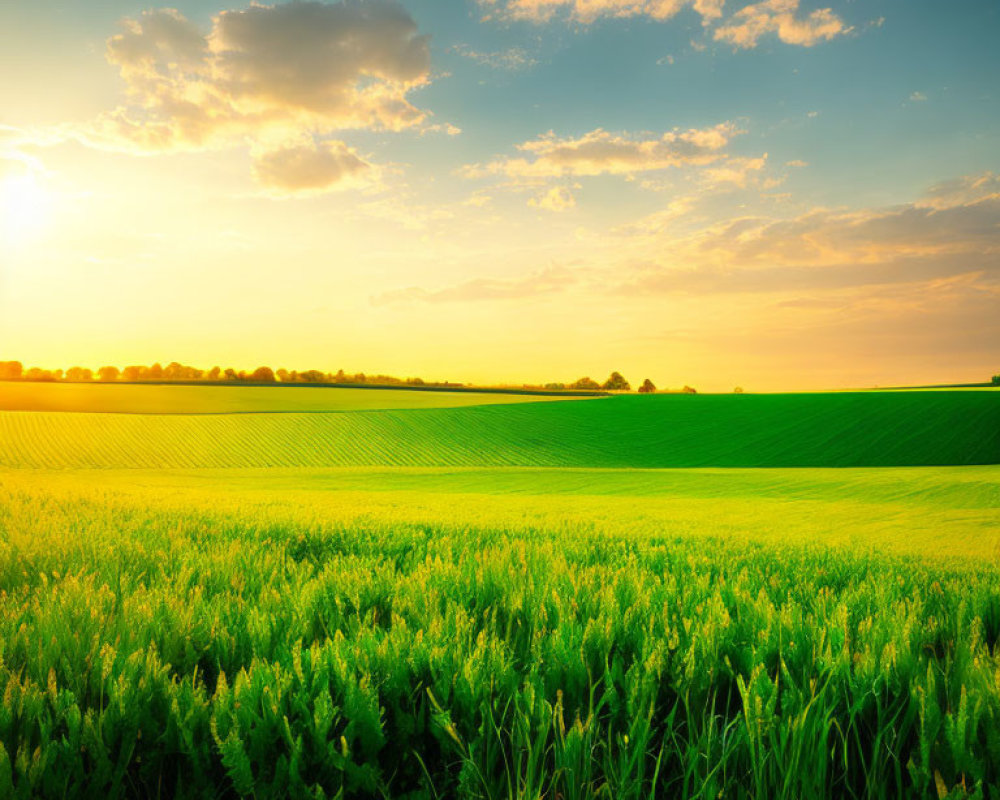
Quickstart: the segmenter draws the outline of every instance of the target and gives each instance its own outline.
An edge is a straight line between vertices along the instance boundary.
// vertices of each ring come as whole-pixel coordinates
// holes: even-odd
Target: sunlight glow
[[[31,172],[7,177],[0,182],[0,228],[6,241],[19,241],[37,234],[45,228],[49,220],[52,203],[52,196],[39,182],[36,176]]]

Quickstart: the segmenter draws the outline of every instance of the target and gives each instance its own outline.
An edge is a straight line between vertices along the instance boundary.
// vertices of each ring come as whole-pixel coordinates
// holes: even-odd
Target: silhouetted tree
[[[269,367],[261,366],[256,369],[250,374],[249,379],[255,382],[275,382],[276,380],[273,370]]]
[[[220,380],[222,372],[221,368],[219,366],[215,366],[202,376],[207,380],[214,381]]]
[[[649,378],[646,378],[643,383],[638,390],[639,393],[647,394],[656,392],[656,387]]]
[[[93,373],[90,369],[74,366],[67,370],[65,374],[65,380],[73,382],[82,382],[91,381],[93,377]]]
[[[118,368],[114,366],[103,366],[98,369],[98,377],[101,382],[114,382],[118,380],[120,373]]]
[[[322,383],[326,381],[326,374],[318,370],[308,370],[298,374],[298,381],[306,383]]]
[[[239,374],[232,368],[228,368],[224,370],[224,379],[228,381],[234,381],[239,379]]]
[[[740,386],[736,386],[733,390],[733,392],[737,394],[741,394],[744,393],[744,389]]]
[[[693,394],[697,394],[697,390],[691,386],[685,385],[682,390],[682,393]]]
[[[589,377],[582,377],[572,384],[571,384],[570,388],[580,390],[600,390],[600,385]]]
[[[18,361],[2,361],[0,364],[0,380],[20,380],[23,376],[24,371],[23,364]]]
[[[628,381],[618,372],[614,370],[601,388],[607,391],[629,391],[631,387]]]
[[[553,382],[551,383],[546,383],[543,388],[547,390],[564,390],[566,387],[565,383]]]
[[[992,376],[991,382],[993,386],[1000,386],[1000,374]],[[14,363],[18,363],[16,362],[11,362]]]

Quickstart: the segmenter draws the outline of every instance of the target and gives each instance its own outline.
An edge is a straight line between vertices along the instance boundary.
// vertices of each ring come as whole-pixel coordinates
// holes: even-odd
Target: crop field
[[[366,410],[443,408],[505,403],[536,402],[563,398],[551,395],[505,392],[465,392],[419,389],[365,389],[342,387],[311,387],[307,385],[275,386],[253,386],[138,384],[8,382],[0,385],[0,410],[149,414],[198,414],[292,412],[322,412]]]
[[[923,466],[996,463],[1000,449],[1000,394],[991,390],[781,395],[633,396],[468,406],[331,413],[183,414],[94,414],[51,412],[0,412],[0,466],[72,468],[77,467],[174,468],[206,467],[433,466],[521,466],[657,468],[702,466],[759,467]],[[460,395],[464,403],[476,397],[509,399],[513,395]],[[218,391],[239,395],[252,389],[218,387]],[[293,396],[307,389],[264,389]],[[436,398],[436,393],[398,392],[408,396]],[[354,390],[367,399],[380,391]]]
[[[279,797],[573,800],[588,798],[985,798],[1000,794],[1000,394],[990,390],[783,395],[618,397],[446,408],[381,408],[226,414],[93,413],[11,410],[0,419],[0,797]]]

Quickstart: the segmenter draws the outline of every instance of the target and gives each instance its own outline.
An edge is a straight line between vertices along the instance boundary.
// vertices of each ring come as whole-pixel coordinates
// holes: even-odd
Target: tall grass
[[[790,798],[987,797],[1000,793],[1000,577],[995,563],[859,552],[808,544],[633,533],[613,526],[548,528],[519,513],[498,524],[369,518],[352,522],[210,501],[158,505],[108,489],[64,494],[30,482],[8,482],[0,498],[0,797],[192,797],[625,798]]]

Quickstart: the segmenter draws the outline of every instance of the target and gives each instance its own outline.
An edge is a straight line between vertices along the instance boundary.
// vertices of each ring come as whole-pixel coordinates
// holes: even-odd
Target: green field
[[[781,395],[629,396],[546,402],[336,413],[143,415],[0,411],[0,466],[70,468],[305,467],[371,465],[402,466],[520,466],[658,468],[707,466],[730,467],[823,467],[988,464],[1000,461],[1000,392],[941,391]],[[221,392],[256,395],[254,389],[220,388]],[[295,396],[301,389],[263,389]],[[435,393],[400,392],[404,395],[435,398]],[[357,390],[366,399],[379,391]],[[464,402],[479,395],[459,395]]]
[[[201,414],[287,412],[322,412],[368,410],[444,408],[504,403],[537,402],[562,398],[557,396],[525,393],[444,391],[424,389],[366,389],[339,387],[311,387],[304,385],[276,386],[254,386],[137,384],[0,382],[0,410],[148,414]]]
[[[454,408],[171,415],[6,411],[0,419],[0,797],[328,797],[581,799],[1000,797],[1000,395],[992,391],[621,397]]]

